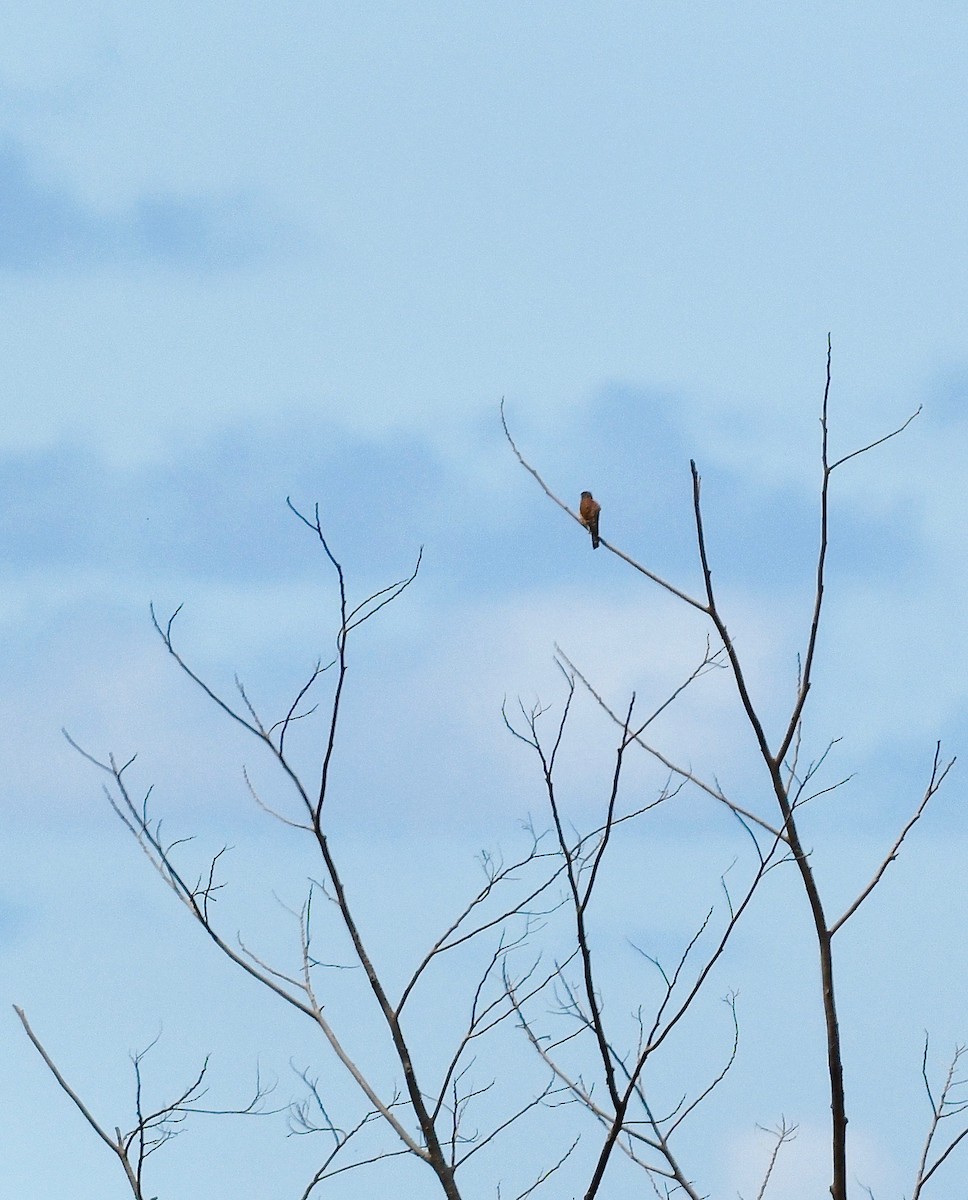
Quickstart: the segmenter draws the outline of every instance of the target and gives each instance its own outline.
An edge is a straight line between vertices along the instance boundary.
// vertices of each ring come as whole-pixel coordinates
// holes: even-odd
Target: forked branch
[[[931,1120],[919,1162],[912,1200],[920,1200],[926,1185],[951,1154],[968,1135],[968,1097],[965,1093],[966,1079],[959,1072],[962,1058],[968,1053],[968,1046],[957,1045],[953,1054],[939,1095],[935,1097],[929,1078],[928,1067],[929,1040],[926,1034],[922,1062],[922,1078],[932,1111]],[[943,1148],[936,1148],[936,1140],[942,1130],[942,1122],[954,1121],[964,1125],[960,1131],[950,1136]]]
[[[178,1134],[180,1126],[190,1114],[223,1115],[263,1115],[262,1101],[271,1089],[266,1087],[257,1079],[253,1098],[242,1108],[209,1108],[201,1105],[208,1064],[207,1059],[191,1083],[174,1100],[147,1112],[143,1104],[141,1063],[147,1050],[132,1056],[135,1079],[135,1125],[125,1134],[116,1126],[113,1137],[94,1116],[78,1094],[68,1082],[43,1044],[31,1027],[23,1009],[15,1005],[14,1009],[29,1039],[43,1060],[48,1070],[90,1127],[118,1158],[134,1200],[146,1200],[144,1189],[144,1171],[147,1158]]]

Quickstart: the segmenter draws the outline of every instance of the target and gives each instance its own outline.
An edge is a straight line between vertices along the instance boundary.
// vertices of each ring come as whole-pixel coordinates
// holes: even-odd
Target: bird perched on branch
[[[599,518],[601,506],[593,497],[591,491],[582,491],[579,509],[581,522],[589,531],[591,536],[593,549],[597,549],[599,545]]]

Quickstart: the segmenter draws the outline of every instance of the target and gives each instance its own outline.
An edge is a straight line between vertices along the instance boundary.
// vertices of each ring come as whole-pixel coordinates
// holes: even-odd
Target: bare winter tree
[[[751,693],[746,670],[717,599],[704,527],[699,471],[691,464],[692,512],[702,591],[692,596],[601,537],[599,544],[710,626],[706,652],[672,693],[642,715],[636,695],[613,703],[561,648],[557,654],[565,691],[557,716],[539,705],[505,708],[506,727],[532,754],[546,804],[547,828],[530,826],[523,851],[510,861],[484,855],[482,879],[397,986],[374,954],[344,876],[328,822],[351,657],[361,629],[414,584],[421,560],[403,580],[355,601],[319,519],[289,507],[314,537],[335,575],[339,596],[334,658],[314,666],[279,719],[264,720],[241,682],[231,698],[219,693],[185,660],[174,639],[175,617],[152,619],[166,652],[207,699],[265,749],[290,791],[288,808],[267,803],[246,775],[254,801],[311,846],[319,867],[296,917],[293,962],[272,965],[219,923],[215,901],[222,887],[223,852],[193,866],[183,837],[170,839],[131,779],[133,763],[78,750],[105,775],[110,805],[172,893],[223,957],[311,1024],[361,1098],[360,1115],[348,1122],[331,1117],[325,1090],[308,1070],[300,1072],[304,1089],[288,1109],[291,1132],[323,1134],[327,1147],[297,1200],[307,1200],[337,1177],[398,1156],[421,1164],[449,1200],[480,1193],[523,1199],[550,1182],[550,1194],[605,1198],[620,1179],[639,1193],[700,1199],[706,1163],[693,1161],[682,1130],[715,1101],[739,1051],[736,997],[726,997],[731,1031],[707,1077],[671,1101],[661,1080],[676,1070],[675,1032],[692,1020],[749,909],[776,867],[795,872],[810,918],[818,963],[816,1001],[823,1015],[830,1114],[830,1193],[833,1200],[848,1200],[848,1117],[835,959],[838,934],[872,894],[952,767],[937,745],[921,798],[849,904],[832,913],[804,838],[802,811],[807,802],[839,785],[819,782],[826,755],[803,764],[800,751],[824,608],[831,481],[840,468],[903,433],[915,416],[861,448],[835,457],[829,449],[830,342],[821,414],[819,524],[814,600],[790,711],[771,732]],[[659,983],[644,990],[631,1027],[611,1017],[596,925],[599,902],[617,838],[686,790],[693,789],[725,812],[751,852],[748,874],[739,884],[722,880],[722,903],[707,912],[670,965],[641,948]],[[714,670],[729,672],[772,802],[761,811],[667,754],[652,737],[655,719],[698,680]],[[135,1056],[136,1104],[131,1130],[109,1129],[93,1115],[18,1008],[24,1028],[60,1087],[119,1161],[132,1196],[146,1200],[145,1163],[191,1113],[203,1111],[205,1067],[172,1102],[148,1111],[141,1100],[141,1056]],[[615,750],[603,812],[585,831],[575,828],[560,794],[560,762],[578,692],[586,693],[615,727]],[[339,928],[381,1033],[379,1059],[395,1082],[364,1067],[350,1026],[336,1027],[327,1001],[334,970],[313,949],[320,925]],[[923,1075],[931,1112],[920,1161],[912,1169],[917,1200],[968,1134],[959,1046],[940,1084],[932,1084],[925,1041]],[[428,979],[443,977],[465,986],[461,1020],[447,1047],[421,1033]],[[510,1185],[511,1167],[500,1151],[505,1138],[530,1120],[542,1132],[525,1175]],[[626,798],[627,763],[642,753],[660,765],[665,782],[648,800]],[[797,1128],[782,1117],[775,1126],[757,1197],[767,1196],[776,1161]],[[318,771],[311,780],[300,773],[290,743],[317,729]],[[525,458],[504,424],[510,448],[551,500],[579,524],[584,524]],[[254,1097],[239,1113],[260,1111],[266,1091],[259,1083]]]
[[[691,1198],[699,1197],[671,1154],[667,1138],[685,1115],[679,1112],[665,1127],[654,1119],[650,1106],[638,1085],[647,1062],[685,1011],[732,932],[766,871],[784,854],[794,861],[815,930],[820,970],[820,998],[825,1022],[831,1117],[831,1195],[834,1200],[847,1200],[847,1119],[842,1052],[835,985],[834,938],[876,888],[909,832],[941,785],[954,761],[942,762],[940,743],[935,749],[931,770],[921,801],[861,891],[839,916],[829,916],[819,889],[815,867],[802,841],[798,809],[818,793],[808,790],[823,759],[802,769],[799,759],[804,710],[811,684],[823,608],[828,543],[829,497],[832,477],[840,467],[901,434],[917,415],[917,411],[894,430],[860,448],[834,458],[830,455],[828,410],[831,381],[831,346],[828,338],[827,371],[821,413],[821,468],[819,531],[814,604],[792,710],[777,736],[770,738],[748,688],[744,667],[716,600],[703,524],[700,476],[694,461],[691,465],[695,536],[704,589],[700,597],[687,594],[604,540],[599,542],[651,581],[709,620],[727,664],[776,803],[773,823],[738,807],[716,787],[669,761],[641,738],[649,722],[632,729],[630,708],[624,720],[613,712],[567,659],[563,659],[572,676],[582,682],[623,729],[622,750],[634,740],[663,762],[676,776],[698,786],[734,812],[756,843],[760,866],[741,901],[732,910],[719,945],[697,974],[683,1004],[665,1006],[631,1058],[616,1056],[606,1034],[595,986],[584,918],[598,863],[594,863],[584,892],[572,886],[578,946],[584,969],[585,987],[574,999],[574,1014],[597,1046],[608,1097],[607,1108],[594,1103],[587,1089],[566,1077],[549,1055],[544,1055],[558,1078],[566,1079],[575,1097],[591,1109],[608,1131],[587,1197],[594,1196],[612,1152],[623,1136],[628,1139],[627,1152],[643,1141],[658,1159],[658,1166],[644,1163],[646,1170],[671,1180]],[[942,1116],[956,1115],[962,1110],[949,1096],[948,1084],[936,1103],[925,1078],[935,1115],[924,1153],[929,1156],[932,1137]],[[522,455],[505,424],[505,433],[515,454],[546,494],[580,524],[585,522],[558,497]],[[551,777],[553,758],[545,753],[530,722],[530,740],[541,760],[553,814],[558,817]],[[916,1192],[964,1134],[959,1134],[927,1169],[927,1156],[918,1171]],[[641,1105],[648,1134],[628,1125],[628,1111],[635,1101]],[[787,1125],[777,1131],[777,1148],[791,1136]],[[959,1048],[952,1064],[952,1073],[962,1052]],[[567,862],[571,861],[563,842],[559,842]],[[679,970],[669,983],[678,982]]]

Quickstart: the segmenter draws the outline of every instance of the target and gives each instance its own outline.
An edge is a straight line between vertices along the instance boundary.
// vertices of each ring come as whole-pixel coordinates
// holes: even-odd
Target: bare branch
[[[773,1135],[775,1142],[761,1186],[757,1194],[757,1200],[763,1200],[779,1155],[781,1147],[796,1138],[798,1128],[797,1124],[787,1124],[786,1119],[782,1117],[776,1128],[771,1130],[760,1127],[762,1131]]]
[[[532,834],[531,850],[522,858],[489,874],[486,884],[470,901],[439,937],[415,969],[404,988],[395,1010],[398,1017],[411,993],[427,969],[437,957],[465,944],[491,929],[504,926],[510,919],[526,912],[534,901],[552,886],[559,873],[555,872],[541,881],[522,898],[511,905],[504,907],[494,916],[481,921],[465,931],[458,933],[472,914],[489,900],[500,886],[515,879],[519,872],[541,859],[551,857],[550,853],[538,850],[542,837]],[[550,912],[561,902],[556,902]]]
[[[685,1106],[667,1131],[666,1136],[670,1137],[685,1120],[716,1088],[724,1079],[736,1061],[739,1044],[739,1027],[736,1009],[736,996],[734,992],[723,999],[729,1008],[733,1027],[733,1038],[727,1061],[706,1088],[698,1094],[692,1102]]]
[[[14,1005],[14,1009],[28,1037],[62,1090],[66,1093],[85,1120],[106,1145],[116,1154],[123,1158],[123,1149],[120,1143],[112,1139],[91,1113],[79,1096],[68,1083],[32,1029],[22,1008]]]
[[[940,1094],[936,1100],[933,1094],[928,1075],[927,1062],[929,1047],[929,1039],[926,1033],[922,1061],[922,1077],[932,1110],[931,1120],[920,1158],[912,1199],[919,1200],[927,1184],[934,1174],[968,1135],[968,1124],[950,1139],[946,1147],[931,1158],[933,1144],[943,1121],[964,1115],[968,1110],[968,1098],[959,1092],[966,1084],[965,1078],[957,1074],[961,1059],[968,1053],[968,1046],[960,1045],[955,1047]]]
[[[827,347],[826,378],[821,415],[821,455],[822,475],[820,501],[820,530],[813,611],[796,703],[776,756],[781,761],[785,758],[800,721],[812,680],[812,671],[820,625],[824,594],[826,559],[829,541],[829,485],[833,471],[853,458],[862,455],[902,433],[921,411],[921,406],[898,427],[883,437],[879,438],[831,463],[829,461],[829,434],[828,411],[831,382],[832,341],[828,332]]]
[[[718,788],[707,783],[691,771],[676,764],[636,734],[633,740],[667,769],[680,778],[694,785],[711,798],[722,804],[734,813],[759,826],[774,837],[784,837],[782,833],[761,817],[732,801]],[[555,650],[572,675],[577,678],[611,719],[622,728],[623,720],[607,703],[601,695],[561,649],[557,644]]]
[[[634,569],[648,578],[663,589],[701,612],[707,612],[706,607],[700,602],[651,571],[617,548],[609,544],[604,538],[600,538],[600,544],[615,554]],[[549,487],[538,472],[523,456],[510,433],[504,410],[504,400],[502,399],[500,409],[503,429],[511,448],[521,465],[531,474],[548,497],[579,524],[583,525],[580,515],[570,509]]]
[[[922,411],[923,406],[919,405],[917,409],[906,418],[902,424],[887,434],[843,456],[832,463],[829,468],[831,472],[851,459],[866,453],[903,433]]]
[[[145,1200],[143,1193],[143,1173],[147,1158],[177,1135],[183,1123],[189,1114],[212,1115],[267,1115],[261,1104],[273,1087],[264,1087],[258,1073],[252,1099],[241,1108],[210,1108],[199,1103],[207,1092],[203,1085],[209,1067],[207,1058],[191,1082],[172,1100],[147,1112],[144,1107],[141,1063],[146,1055],[157,1043],[157,1037],[143,1050],[131,1056],[135,1079],[135,1124],[127,1134],[116,1127],[113,1139],[96,1120],[79,1096],[69,1084],[31,1027],[23,1010],[14,1006],[25,1032],[62,1090],[67,1094],[87,1123],[118,1158],[135,1200]]]
[[[558,1161],[552,1166],[541,1173],[534,1183],[517,1195],[514,1200],[524,1200],[561,1168],[576,1148],[580,1140],[579,1134]]]
[[[830,928],[830,935],[834,934],[850,919],[879,883],[888,867],[897,857],[899,851],[907,835],[923,814],[929,802],[939,789],[948,773],[956,761],[954,757],[942,766],[940,759],[941,745],[940,740],[936,745],[930,779],[919,806],[900,832],[891,848],[869,882],[840,918]]]

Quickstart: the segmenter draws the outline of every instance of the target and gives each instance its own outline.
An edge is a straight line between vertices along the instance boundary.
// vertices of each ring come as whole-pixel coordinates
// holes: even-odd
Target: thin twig
[[[892,846],[868,883],[840,918],[830,926],[830,935],[834,934],[849,920],[877,886],[889,866],[897,857],[899,851],[907,835],[921,817],[930,801],[939,789],[948,773],[956,761],[954,757],[942,766],[940,761],[941,745],[940,740],[936,745],[930,779],[919,806],[900,832]]]

